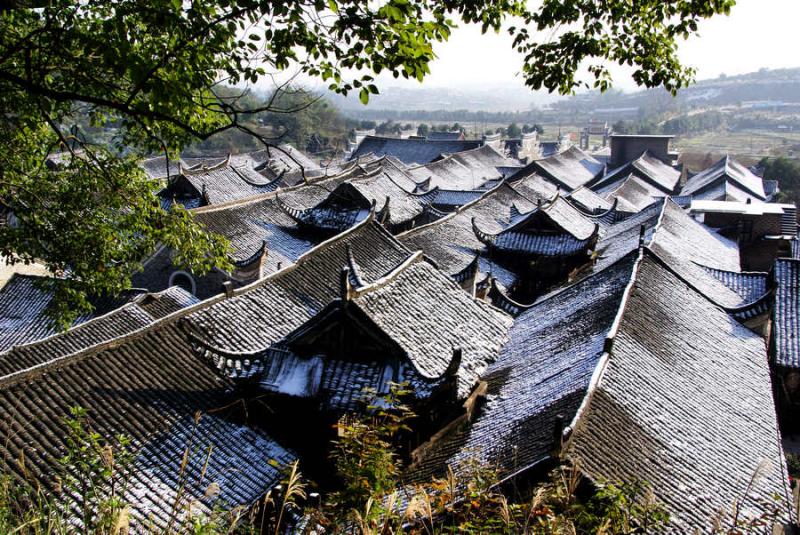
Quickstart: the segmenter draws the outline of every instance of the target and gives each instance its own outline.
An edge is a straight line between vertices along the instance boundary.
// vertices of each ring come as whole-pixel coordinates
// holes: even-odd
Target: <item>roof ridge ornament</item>
[[[352,249],[351,244],[346,244],[346,251],[348,264],[349,270],[350,268],[351,283],[354,283],[357,288],[364,286],[365,284],[364,280],[361,274],[361,270],[356,261]]]
[[[352,295],[352,289],[350,279],[350,267],[345,266],[341,269],[340,276],[340,298],[343,303],[347,303],[350,299]]]
[[[496,278],[492,277],[489,281],[489,285],[488,296],[492,304],[496,307],[514,317],[518,316],[525,311],[533,307],[535,303],[526,304],[520,303],[512,299],[502,291],[498,285]]]
[[[387,195],[385,201],[384,206],[375,214],[378,222],[382,224],[388,223],[390,218],[390,196]],[[371,211],[375,212],[376,202],[373,198]]]
[[[476,218],[472,216],[471,223],[473,231],[478,240],[488,246],[493,245],[497,235],[490,234],[485,232],[478,228]]]
[[[263,239],[258,249],[249,257],[245,259],[239,260],[234,260],[233,263],[237,268],[245,268],[253,264],[260,259],[266,254],[267,250],[267,241]]]
[[[454,347],[452,351],[452,357],[443,375],[448,378],[457,379],[463,356],[463,352],[461,347]]]

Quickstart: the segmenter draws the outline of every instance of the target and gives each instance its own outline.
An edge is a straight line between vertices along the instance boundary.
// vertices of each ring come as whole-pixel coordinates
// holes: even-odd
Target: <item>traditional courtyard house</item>
[[[717,516],[737,502],[743,519],[771,513],[772,495],[788,498],[787,479],[770,390],[763,340],[683,281],[664,261],[647,249],[628,255],[595,274],[522,310],[509,334],[510,341],[483,377],[487,384],[487,399],[472,421],[417,448],[408,478],[424,479],[443,471],[447,465],[463,471],[474,457],[500,469],[502,479],[518,488],[541,479],[548,469],[565,457],[572,460],[588,481],[645,481],[671,516],[668,532],[710,531]],[[782,506],[778,514],[786,519],[789,510]]]
[[[439,218],[438,215],[427,210],[433,198],[437,193],[435,189],[426,193],[413,193],[402,188],[399,182],[383,169],[388,166],[381,165],[368,176],[341,183],[328,196],[315,206],[304,210],[299,210],[282,205],[288,214],[301,226],[328,233],[341,232],[366,216],[377,205],[377,219],[391,232],[395,234]]]
[[[727,155],[715,164],[691,177],[683,187],[680,194],[684,196],[691,195],[693,200],[756,202],[764,202],[768,200],[764,186],[763,179],[754,174],[748,169]]]
[[[797,415],[800,410],[800,321],[797,316],[800,305],[800,261],[792,258],[783,258],[776,261],[773,273],[775,289],[775,301],[772,313],[772,331],[769,339],[770,355],[770,362],[773,372],[773,384],[782,430],[789,435],[800,432]]]
[[[510,317],[472,298],[417,254],[411,254],[379,225],[368,220],[322,244],[275,274],[247,288],[180,310],[160,299],[139,304],[145,312],[166,316],[148,324],[133,325],[128,307],[26,348],[15,348],[11,366],[0,380],[2,456],[7,472],[18,477],[35,473],[50,489],[55,483],[54,463],[64,452],[63,419],[71,406],[80,405],[88,409],[95,430],[103,436],[129,435],[136,453],[135,474],[125,498],[131,503],[134,530],[151,522],[160,528],[183,517],[190,505],[206,513],[215,507],[252,506],[283,477],[282,467],[296,458],[279,435],[310,449],[325,444],[318,437],[331,428],[316,429],[315,440],[306,440],[295,424],[298,406],[278,414],[264,408],[266,393],[297,392],[298,379],[318,377],[298,360],[323,356],[327,372],[317,391],[327,395],[313,400],[337,411],[349,404],[363,385],[381,389],[388,370],[418,386],[419,400],[438,400],[419,427],[422,440],[437,426],[458,415],[488,364],[497,356],[511,322]],[[287,358],[264,365],[254,384],[243,383],[246,355],[255,347],[293,351],[296,367]],[[128,330],[105,321],[113,315],[131,324]],[[342,339],[334,334],[356,331],[370,336]],[[291,425],[274,429],[281,420]],[[281,405],[271,397],[273,408]]]
[[[159,291],[174,285],[179,285],[187,291],[203,299],[223,292],[223,283],[228,282],[237,287],[267,275],[293,262],[304,252],[329,237],[329,233],[321,233],[298,227],[285,208],[300,211],[320,203],[340,184],[374,170],[380,164],[367,163],[350,165],[338,175],[318,179],[311,183],[233,202],[199,208],[192,211],[193,217],[210,231],[222,235],[230,241],[232,250],[230,255],[236,269],[231,273],[215,270],[203,276],[190,273],[173,263],[173,252],[164,246],[154,253],[144,264],[144,271],[133,276],[133,285],[153,291]]]
[[[460,414],[483,369],[496,357],[511,321],[507,315],[476,300],[422,258],[421,253],[411,254],[373,221],[368,220],[312,250],[290,266],[231,297],[189,316],[185,323],[199,357],[236,382],[241,392],[265,402],[271,408],[263,413],[273,429],[285,429],[282,440],[311,459],[312,469],[327,473],[324,465],[315,466],[325,442],[318,440],[344,412],[360,408],[366,387],[385,394],[391,382],[408,381],[417,393],[415,405],[420,411],[412,443],[423,439]],[[303,413],[303,430],[292,424]]]
[[[480,147],[483,141],[478,140],[449,140],[437,141],[415,138],[404,139],[373,136],[365,136],[350,156],[351,161],[369,153],[379,156],[390,155],[409,165],[414,164],[422,165],[438,159],[444,154],[455,153]]]
[[[515,285],[508,289],[515,300],[531,301],[543,291],[565,280],[573,270],[586,264],[599,236],[599,224],[594,223],[557,194],[554,199],[539,202],[536,208],[529,212],[516,215],[508,226],[498,233],[487,233],[472,219],[474,235],[488,248],[488,255],[520,275]]]

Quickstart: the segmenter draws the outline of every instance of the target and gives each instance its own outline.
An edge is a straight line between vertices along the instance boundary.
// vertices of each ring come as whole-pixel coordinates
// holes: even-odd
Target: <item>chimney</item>
[[[641,156],[646,151],[652,156],[660,160],[668,165],[675,165],[676,154],[670,152],[668,147],[673,136],[669,135],[623,135],[613,134],[611,137],[611,151],[608,164],[612,168],[618,167]]]
[[[227,280],[222,283],[224,291],[226,298],[229,298],[233,296],[234,292],[233,282],[229,280]]]

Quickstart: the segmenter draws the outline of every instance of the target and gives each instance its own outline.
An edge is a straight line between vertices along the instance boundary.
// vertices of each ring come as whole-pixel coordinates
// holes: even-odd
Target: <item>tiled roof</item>
[[[436,207],[443,210],[450,211],[462,206],[470,203],[476,200],[486,192],[478,190],[447,190],[437,189],[433,198],[431,204]]]
[[[385,154],[393,156],[406,164],[424,164],[435,160],[445,154],[458,152],[479,147],[483,143],[478,140],[460,140],[432,141],[411,138],[407,139],[376,137],[378,136],[365,136],[353,153],[350,159],[354,159],[366,154],[371,153],[380,156]]]
[[[506,333],[511,325],[511,318],[483,302],[474,299],[450,279],[427,262],[417,261],[397,273],[390,281],[376,284],[374,288],[360,289],[353,301],[388,335],[401,346],[423,376],[430,378],[441,377],[450,363],[454,348],[462,349],[462,359],[458,374],[458,397],[466,397],[488,364],[495,360],[506,339]]]
[[[218,204],[243,199],[276,190],[279,184],[274,180],[270,181],[251,168],[245,165],[237,167],[227,162],[217,165],[209,168],[203,167],[197,170],[182,169],[181,175],[204,197],[207,204]]]
[[[573,146],[562,153],[532,162],[530,166],[545,177],[553,181],[569,191],[573,190],[590,182],[603,172],[605,165],[577,147]]]
[[[570,256],[589,249],[598,231],[598,226],[582,214],[561,196],[556,196],[552,201],[527,213],[515,216],[510,225],[497,234],[486,234],[478,225],[474,225],[475,234],[484,243],[496,250],[545,256]]]
[[[690,178],[682,190],[680,195],[692,195],[697,198],[703,192],[721,183],[732,182],[735,188],[759,200],[764,200],[766,196],[762,179],[745,167],[726,155],[715,164]]]
[[[460,131],[449,131],[445,132],[437,131],[431,131],[424,137],[427,139],[432,141],[453,140],[458,140],[463,139],[463,133]]]
[[[485,189],[486,183],[502,178],[509,168],[519,167],[515,160],[507,159],[490,146],[485,145],[474,149],[447,155],[436,161],[421,166],[411,167],[407,171],[415,178],[418,183],[427,182],[427,188],[437,187],[449,190],[464,190]]]
[[[535,170],[529,168],[530,174],[517,173],[512,182],[509,178],[509,184],[518,192],[529,199],[534,202],[539,199],[546,200],[552,199],[559,191],[558,187],[550,181],[535,173]]]
[[[605,187],[596,189],[597,193],[608,200],[616,200],[618,203],[618,209],[631,212],[637,212],[653,203],[655,199],[665,197],[663,191],[634,174],[629,174],[620,180],[610,183]]]
[[[7,474],[20,476],[22,470],[40,477],[46,489],[52,489],[57,467],[55,460],[64,455],[66,444],[65,420],[71,407],[80,406],[87,410],[92,423],[92,430],[105,437],[124,434],[132,439],[134,448],[144,445],[154,436],[171,428],[175,422],[200,412],[223,408],[231,404],[226,385],[214,371],[197,361],[183,332],[173,319],[166,319],[153,327],[53,362],[41,368],[0,381],[0,456]],[[182,450],[173,457],[160,459],[165,468],[180,469]],[[25,457],[25,469],[14,460]],[[223,457],[227,448],[223,447],[217,453]],[[113,331],[117,337],[123,330],[118,328]],[[150,499],[159,499],[154,493]]]
[[[169,162],[165,156],[157,156],[142,160],[140,164],[146,175],[152,179],[161,179],[178,175],[180,171],[180,160],[169,160]]]
[[[144,294],[136,300],[136,304],[155,319],[160,319],[170,314],[199,302],[199,299],[183,289],[177,286],[172,286],[160,292]]]
[[[551,257],[570,256],[587,251],[591,246],[590,239],[579,240],[568,234],[538,234],[526,232],[505,231],[494,237],[492,244],[492,248],[501,251],[530,254],[537,256],[547,256]]]
[[[197,302],[196,298],[176,286],[159,293],[142,295],[133,301],[104,314],[91,318],[64,332],[50,332],[47,337],[41,336],[24,344],[20,342],[0,353],[0,379],[66,356],[71,355],[121,336],[141,329],[170,314]]]
[[[486,248],[473,232],[473,217],[480,230],[489,233],[498,233],[512,223],[512,216],[522,211],[527,212],[533,210],[536,205],[508,185],[504,183],[488,192],[471,204],[463,206],[456,212],[436,222],[413,229],[398,236],[401,242],[412,250],[421,250],[435,261],[441,270],[448,274],[452,275],[460,272],[472,262],[477,255],[483,256]],[[486,274],[489,269],[485,258],[481,265],[481,271]]]
[[[308,320],[339,295],[339,280],[341,269],[349,263],[348,249],[357,263],[365,283],[370,283],[384,276],[393,270],[410,256],[410,252],[370,218],[349,230],[338,235],[298,258],[296,263],[249,287],[234,297],[220,301],[189,316],[186,321],[203,336],[207,343],[220,350],[238,352],[257,352],[266,349]]]
[[[800,259],[800,239],[795,238],[790,241],[791,257],[795,259]]]
[[[177,421],[167,430],[157,435],[139,451],[132,464],[132,478],[128,485],[124,499],[131,504],[135,518],[139,526],[151,525],[164,530],[171,520],[181,522],[190,506],[194,514],[210,514],[215,507],[249,506],[254,504],[269,490],[285,477],[285,469],[297,458],[263,431],[252,426],[237,424],[213,414],[202,414],[197,422],[192,415]],[[185,468],[180,469],[185,456]]]
[[[626,180],[630,175],[634,175],[659,192],[661,196],[674,194],[678,188],[681,172],[651,155],[647,150],[641,156],[615,169],[611,170],[590,186],[596,191],[601,190],[606,191],[619,188],[613,186]]]
[[[775,296],[773,332],[774,340],[774,363],[780,366],[800,369],[800,261],[793,259],[777,259],[774,268]]]
[[[195,219],[209,230],[225,237],[231,244],[233,261],[239,261],[250,258],[266,240],[266,254],[262,261],[262,276],[276,271],[279,265],[285,266],[293,262],[302,254],[321,241],[325,236],[298,228],[295,221],[280,204],[282,203],[298,210],[312,207],[326,198],[338,185],[370,171],[369,166],[363,169],[353,166],[339,175],[317,180],[313,183],[283,190],[252,199],[217,207],[204,207],[193,212]],[[172,262],[172,250],[160,249],[145,264],[144,271],[133,276],[133,285],[153,291],[160,291],[169,286],[170,277],[177,269]],[[202,299],[222,292],[221,283],[228,278],[215,270],[207,276],[195,277],[197,295]]]
[[[649,243],[661,214],[665,201],[662,200],[654,203],[650,206],[628,218],[601,229],[601,236],[595,248],[597,258],[593,267],[594,272],[599,271],[612,264],[632,251],[638,249],[642,227],[645,227],[644,244]]]
[[[719,235],[701,223],[694,220],[672,201],[667,199],[659,224],[650,244],[651,249],[662,258],[682,277],[707,297],[721,306],[732,308],[744,304],[741,297],[704,268],[709,268],[731,272],[741,272],[738,247],[736,243]]]
[[[569,193],[566,197],[569,201],[586,211],[591,212],[608,210],[612,208],[612,203],[585,187],[580,187]]]
[[[540,217],[546,218],[559,228],[580,240],[585,240],[595,234],[596,230],[594,221],[587,217],[574,207],[564,198],[559,195],[554,199],[549,202],[542,203],[542,207],[528,213],[522,214],[520,218],[508,228],[515,229],[520,229],[528,226],[531,218]]]
[[[14,274],[0,290],[0,353],[12,347],[36,341],[57,333],[58,328],[47,313],[53,296],[52,290],[47,288],[47,284],[58,284],[58,280],[46,277]],[[100,316],[120,307],[143,292],[139,290],[132,290],[116,298],[97,299],[94,303],[95,309],[92,313],[79,317],[73,325],[78,325],[92,318]]]
[[[475,422],[441,438],[411,470],[410,477],[423,479],[434,473],[443,473],[446,465],[458,465],[476,456],[487,464],[498,468],[504,476],[539,462],[552,455],[557,416],[566,425],[574,416],[583,399],[593,373],[603,351],[604,340],[612,325],[625,287],[630,279],[634,256],[626,258],[592,277],[561,291],[538,303],[521,314],[509,332],[509,340],[498,358],[481,377],[488,385],[487,398]]]
[[[694,290],[647,252],[640,263],[607,347],[608,356],[567,443],[566,456],[577,463],[581,471],[595,481],[642,481],[648,484],[658,502],[663,503],[670,515],[669,531],[679,533],[710,530],[714,516],[738,503],[742,517],[759,516],[773,495],[786,496],[785,473],[763,340]],[[748,482],[752,484],[747,499],[741,499]]]
[[[750,303],[759,299],[767,293],[768,289],[767,273],[763,272],[735,272],[715,269],[703,266],[706,271],[739,295],[744,303]]]

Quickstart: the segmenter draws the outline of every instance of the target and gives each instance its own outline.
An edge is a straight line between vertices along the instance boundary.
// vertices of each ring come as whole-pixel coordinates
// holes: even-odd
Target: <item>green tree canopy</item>
[[[130,277],[158,243],[174,248],[177,261],[198,272],[228,267],[226,242],[198,227],[184,210],[163,211],[156,198],[157,185],[147,180],[136,164],[136,158],[157,152],[175,158],[189,142],[232,130],[253,135],[264,145],[278,141],[252,129],[246,119],[262,112],[291,114],[294,105],[274,99],[254,103],[245,89],[223,92],[222,86],[244,88],[274,74],[291,70],[324,80],[333,92],[357,92],[364,104],[378,91],[373,76],[380,72],[420,80],[429,73],[435,44],[446,40],[457,23],[479,23],[484,32],[501,30],[513,18],[514,47],[524,54],[523,74],[529,87],[569,92],[579,86],[579,67],[588,65],[591,84],[604,90],[611,81],[603,61],[632,65],[637,83],[674,90],[690,81],[693,71],[677,62],[676,41],[695,30],[700,19],[728,11],[734,0],[643,0],[639,1],[547,0],[532,10],[524,0],[385,0],[376,3],[357,0],[92,0],[11,0],[0,7],[0,202],[16,219],[0,229],[0,251],[13,261],[40,261],[67,280],[56,299],[63,313],[88,309],[87,293],[117,293],[130,284]],[[75,116],[87,117],[92,129],[115,128],[112,142],[96,146],[88,142]],[[44,165],[48,155],[63,149],[66,153],[57,172]]]

